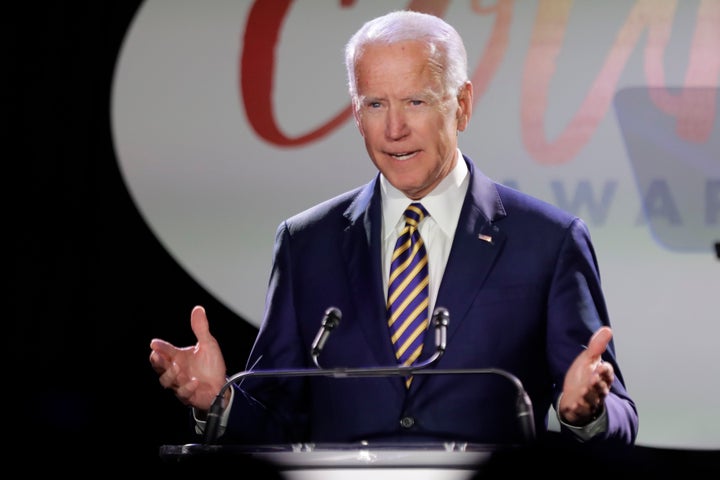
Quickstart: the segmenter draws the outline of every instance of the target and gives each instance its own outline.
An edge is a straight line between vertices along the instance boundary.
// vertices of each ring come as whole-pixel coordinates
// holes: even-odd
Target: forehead
[[[441,68],[431,58],[431,47],[424,42],[411,40],[391,44],[383,43],[374,43],[367,45],[359,56],[355,68],[359,91],[370,89],[381,89],[391,87],[397,89],[399,85],[436,89],[440,86]]]

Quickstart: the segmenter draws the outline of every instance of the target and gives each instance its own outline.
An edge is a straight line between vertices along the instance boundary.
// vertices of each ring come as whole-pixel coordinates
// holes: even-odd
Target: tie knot
[[[411,226],[416,227],[425,217],[429,215],[427,211],[422,204],[418,202],[414,202],[409,205],[404,212],[404,216],[407,224]]]

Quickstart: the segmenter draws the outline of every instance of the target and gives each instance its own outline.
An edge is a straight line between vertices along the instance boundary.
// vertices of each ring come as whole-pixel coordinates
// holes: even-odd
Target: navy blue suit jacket
[[[598,327],[610,324],[589,232],[581,220],[549,204],[489,180],[465,157],[471,178],[436,304],[446,308],[450,315],[446,352],[433,368],[500,368],[519,377],[532,402],[538,436],[547,430],[548,409],[561,392],[565,372]],[[319,360],[324,368],[389,366],[396,363],[387,327],[381,263],[381,205],[378,176],[368,184],[324,202],[283,222],[277,230],[265,317],[247,365],[256,370],[312,368],[311,345],[328,306],[340,308],[343,317],[325,345]],[[245,378],[236,392],[224,440],[233,443],[433,441],[448,440],[498,444],[522,441],[516,414],[514,386],[504,377],[489,375],[417,375],[408,391],[401,376],[377,378]],[[605,404],[610,426],[602,437],[632,444],[639,425],[636,408],[624,385],[612,342],[603,358],[614,366],[616,378]],[[426,357],[436,350],[434,335],[428,334],[423,351]],[[492,242],[479,239],[480,234],[491,236]]]

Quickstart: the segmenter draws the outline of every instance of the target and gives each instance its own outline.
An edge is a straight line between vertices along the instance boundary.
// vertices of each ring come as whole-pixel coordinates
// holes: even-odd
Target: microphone
[[[339,323],[342,317],[342,315],[339,309],[335,307],[329,307],[326,311],[321,323],[321,327],[314,340],[311,347],[311,352],[315,365],[319,368],[318,358],[331,332]]]
[[[277,370],[247,370],[232,375],[221,388],[208,412],[203,444],[208,445],[216,440],[222,412],[222,402],[225,392],[237,381],[249,376],[266,377],[300,377],[323,376],[335,378],[396,376],[451,374],[488,374],[499,375],[509,380],[515,387],[517,392],[516,407],[517,418],[522,432],[526,439],[535,440],[535,426],[531,400],[519,379],[508,371],[496,368],[446,369],[426,369],[441,358],[446,349],[449,312],[443,307],[436,307],[432,317],[432,322],[435,328],[435,337],[436,349],[432,356],[423,361],[408,366],[403,365],[351,368],[344,367],[325,369],[320,366],[318,359],[330,334],[342,317],[340,310],[335,307],[329,307],[326,311],[319,330],[311,346],[311,352],[316,368]]]
[[[435,326],[435,343],[438,351],[445,352],[447,340],[447,328],[449,321],[449,312],[443,307],[439,307],[435,309],[433,316],[433,322]]]

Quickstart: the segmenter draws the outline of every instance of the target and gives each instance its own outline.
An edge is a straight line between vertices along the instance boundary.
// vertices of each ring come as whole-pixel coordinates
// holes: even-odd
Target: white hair
[[[425,13],[406,10],[394,11],[366,22],[349,40],[345,47],[345,62],[349,92],[354,105],[358,104],[357,82],[355,71],[356,62],[367,45],[380,43],[389,44],[411,40],[427,42],[431,52],[431,60],[441,68],[443,85],[447,92],[457,92],[468,81],[467,64],[467,53],[462,39],[456,29],[439,17]]]

